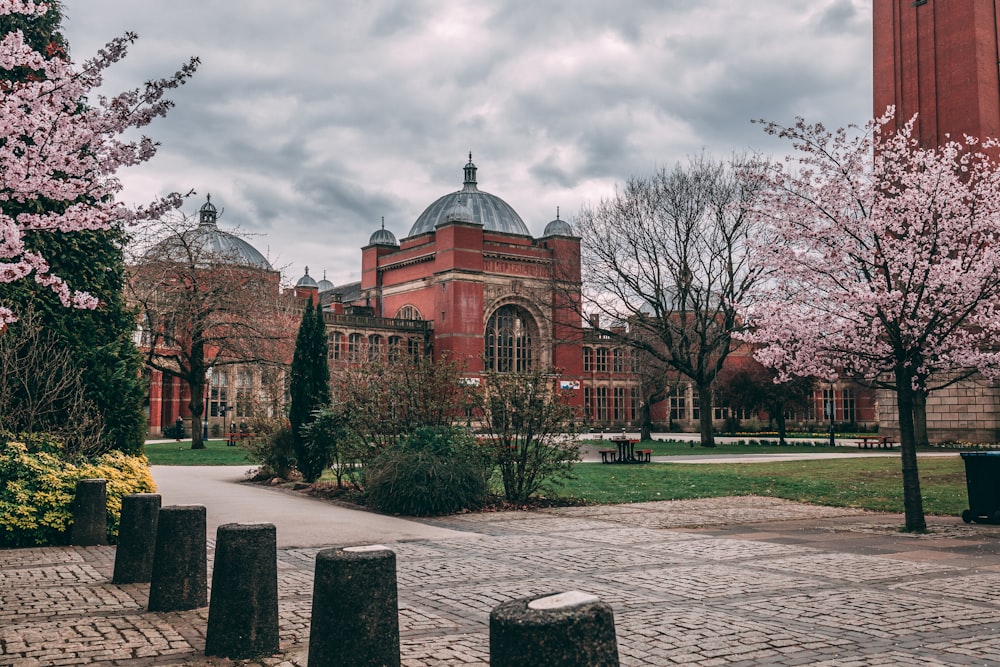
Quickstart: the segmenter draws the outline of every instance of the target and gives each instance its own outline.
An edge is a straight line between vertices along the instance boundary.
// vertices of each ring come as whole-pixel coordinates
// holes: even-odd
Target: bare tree
[[[618,194],[580,212],[578,227],[582,240],[582,263],[585,309],[618,326],[600,330],[663,363],[691,381],[699,394],[701,446],[714,447],[712,421],[713,383],[731,349],[733,333],[743,330],[736,312],[762,277],[762,270],[748,244],[760,227],[747,213],[760,184],[763,164],[755,158],[735,157],[723,163],[701,155],[650,177],[632,177]]]
[[[47,432],[62,440],[68,452],[98,454],[107,443],[101,443],[102,418],[95,404],[88,399],[81,369],[75,363],[71,352],[55,334],[45,330],[40,317],[31,310],[21,311],[19,321],[9,325],[0,338],[0,420],[0,429],[13,433],[32,433]]]
[[[290,360],[298,314],[293,313],[294,305],[280,295],[279,276],[263,258],[248,257],[247,244],[236,243],[234,235],[218,230],[214,223],[214,214],[207,223],[203,208],[202,218],[197,225],[187,218],[163,220],[153,229],[159,236],[129,267],[129,291],[131,299],[140,309],[141,344],[150,368],[180,379],[189,389],[192,420],[192,449],[202,448],[202,415],[204,408],[204,390],[208,369],[241,364],[287,365]]]

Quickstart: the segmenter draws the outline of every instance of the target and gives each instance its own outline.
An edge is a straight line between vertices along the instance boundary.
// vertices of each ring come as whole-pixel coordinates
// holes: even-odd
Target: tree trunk
[[[927,431],[927,422],[926,409],[927,395],[926,391],[920,390],[913,391],[913,421],[915,440],[916,446],[929,446],[929,439]]]
[[[907,531],[920,532],[926,531],[926,523],[922,503],[917,461],[914,425],[914,390],[912,384],[913,379],[912,372],[900,365],[895,369],[895,375],[900,436],[904,499],[905,527]]]
[[[203,437],[203,432],[202,417],[204,409],[204,383],[190,383],[190,392],[191,400],[189,404],[189,408],[192,416],[191,421],[191,434],[192,440],[191,449],[204,449],[206,446]]]
[[[640,441],[646,441],[651,440],[651,410],[649,401],[643,401],[640,407]]]
[[[713,417],[713,389],[711,383],[698,386],[700,411],[699,418],[700,442],[701,446],[713,448],[716,446],[714,440]]]
[[[786,445],[786,422],[783,410],[779,410],[774,417],[774,420],[777,427],[779,442],[780,445]]]

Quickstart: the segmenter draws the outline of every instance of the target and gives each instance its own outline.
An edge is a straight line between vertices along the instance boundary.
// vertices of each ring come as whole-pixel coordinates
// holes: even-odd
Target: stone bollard
[[[205,506],[168,506],[161,509],[158,516],[157,530],[148,606],[148,611],[175,611],[199,608],[207,605],[207,569],[206,510]]]
[[[156,538],[156,531],[161,502],[161,495],[149,493],[123,495],[118,540],[112,582],[117,584],[148,583],[151,579]]]
[[[340,666],[365,667],[400,666],[400,656],[396,564],[394,552],[380,545],[323,550],[317,554],[312,605],[308,661],[309,667],[329,667]]]
[[[218,527],[206,639],[205,655],[241,660],[271,655],[279,651],[276,527],[272,524],[225,524]]]
[[[490,667],[520,667],[531,664],[552,667],[618,667],[619,659],[612,609],[595,596],[577,591],[572,591],[559,594],[521,598],[503,603],[495,608],[490,614]]]
[[[107,538],[107,522],[106,479],[84,479],[78,481],[76,485],[76,492],[73,502],[73,522],[71,530],[71,544],[78,546],[104,545],[108,543]]]

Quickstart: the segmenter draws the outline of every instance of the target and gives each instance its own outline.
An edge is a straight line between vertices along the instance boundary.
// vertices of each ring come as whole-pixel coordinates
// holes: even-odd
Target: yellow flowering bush
[[[107,479],[108,537],[113,541],[117,537],[122,496],[133,493],[154,492],[155,488],[145,456],[130,456],[118,451],[109,452],[92,459],[71,460],[64,457],[62,444],[45,435],[33,434],[14,437],[6,435],[0,437],[0,548],[64,544],[69,540],[69,528],[72,522],[72,505],[77,481],[84,479]]]

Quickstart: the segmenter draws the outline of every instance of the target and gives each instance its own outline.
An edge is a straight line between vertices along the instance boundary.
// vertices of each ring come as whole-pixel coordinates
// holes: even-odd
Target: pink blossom
[[[122,187],[116,175],[119,169],[148,161],[156,152],[156,143],[147,137],[127,141],[122,135],[130,129],[144,127],[174,106],[165,93],[185,82],[196,70],[199,61],[193,58],[175,74],[109,98],[93,94],[107,68],[123,59],[137,35],[128,33],[116,39],[79,67],[67,58],[46,56],[30,49],[19,30],[0,36],[0,70],[29,69],[37,76],[12,79],[0,75],[0,283],[8,283],[34,276],[37,283],[50,287],[67,307],[96,308],[96,298],[73,289],[51,273],[46,258],[25,251],[24,232],[71,232],[104,229],[118,223],[129,224],[156,217],[180,199],[176,193],[143,207],[129,209],[114,200]],[[0,0],[0,14],[41,15],[47,6],[30,0]],[[0,331],[17,316],[0,303]]]

